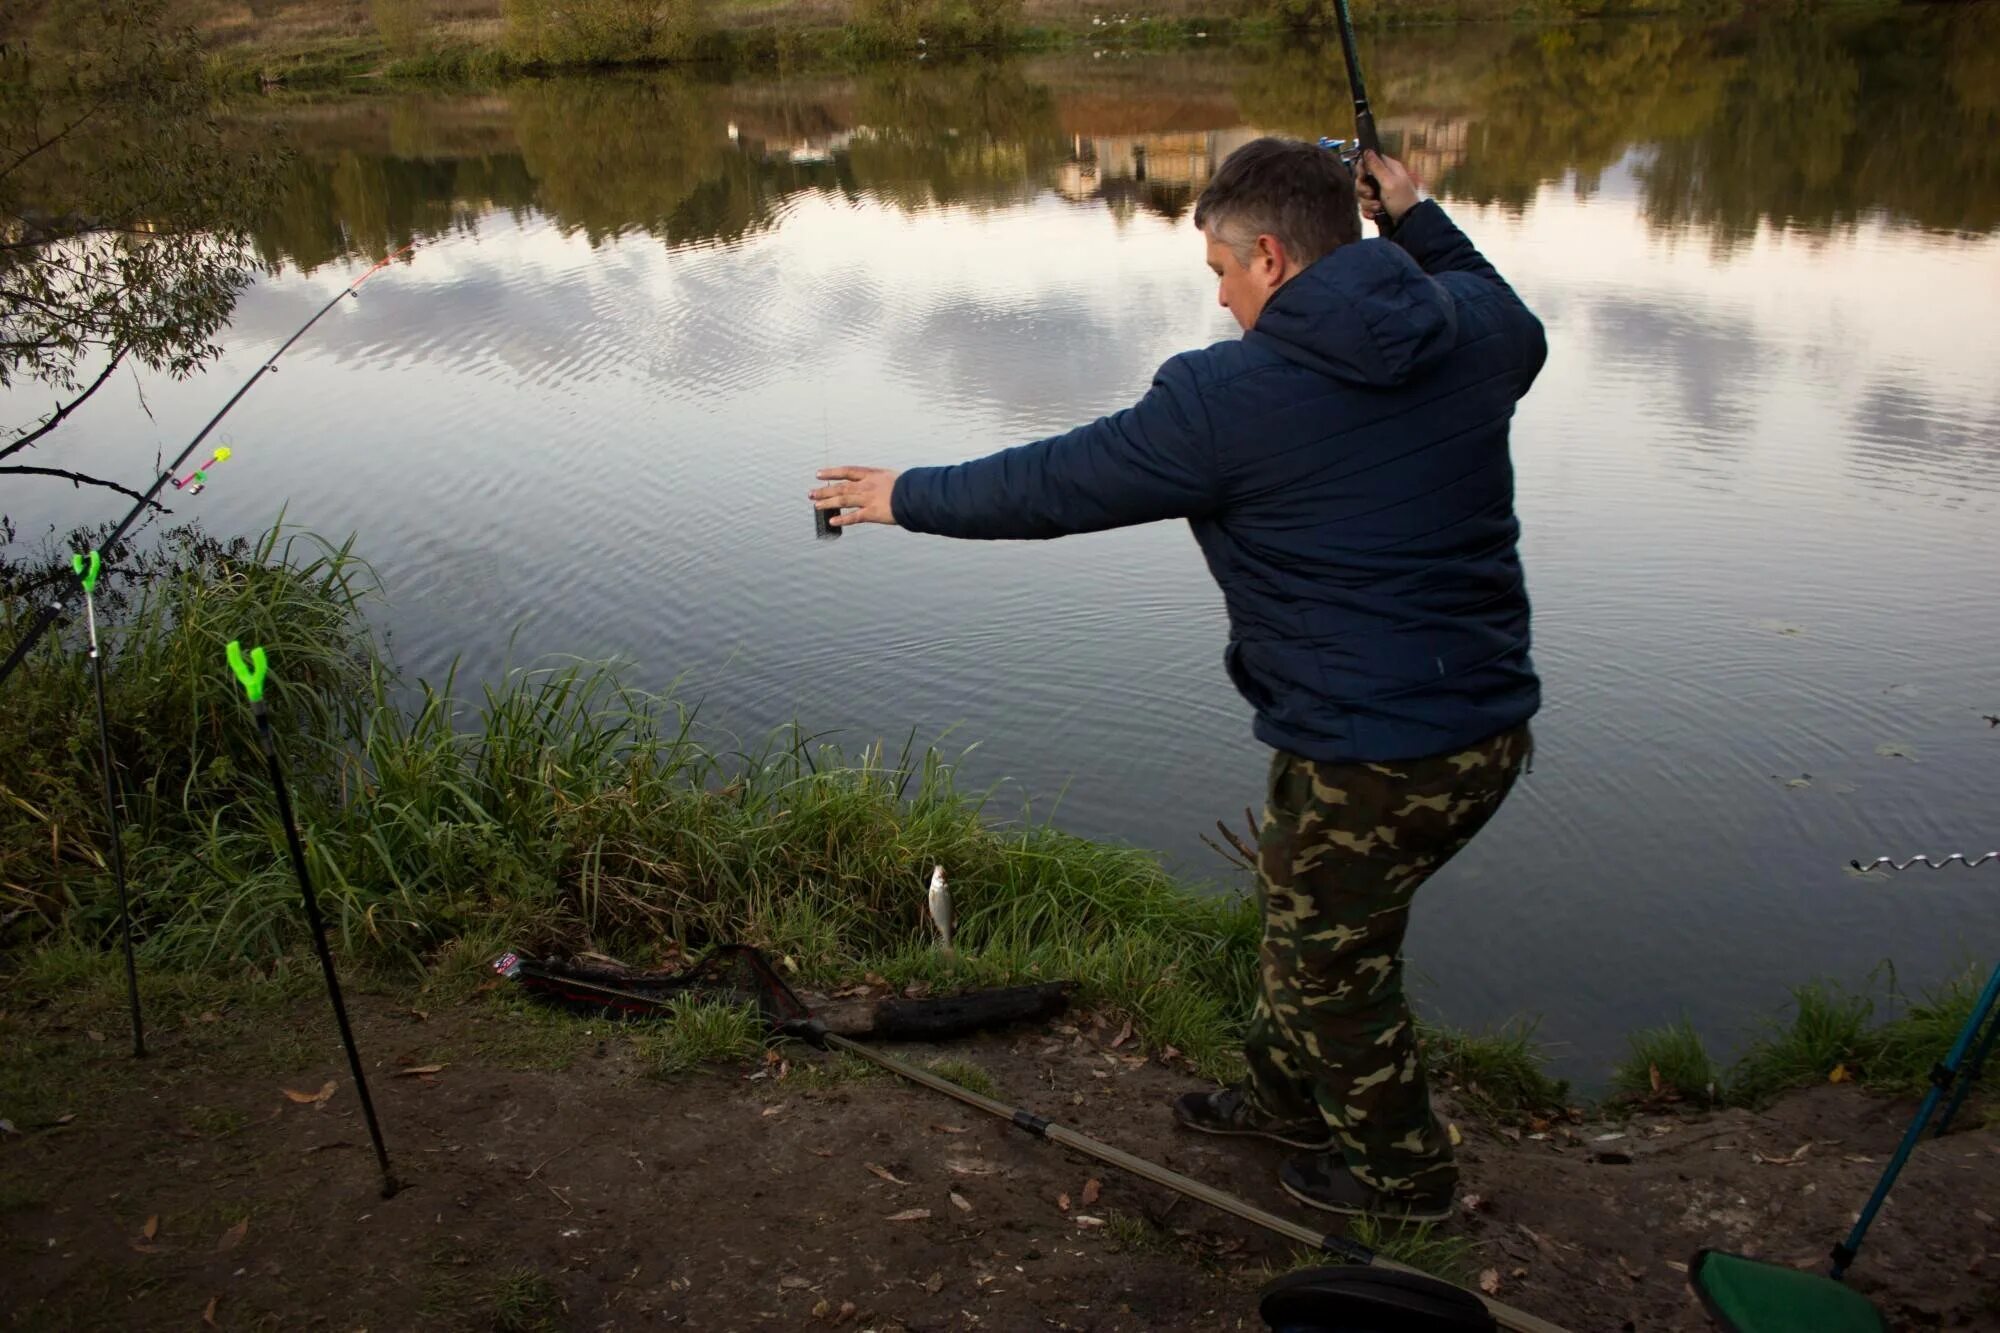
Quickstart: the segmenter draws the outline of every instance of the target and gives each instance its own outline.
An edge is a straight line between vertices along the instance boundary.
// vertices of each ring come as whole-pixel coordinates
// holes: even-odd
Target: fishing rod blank
[[[384,257],[325,304],[260,365],[150,485],[127,514],[98,545],[101,551],[112,551],[121,537],[138,521],[149,504],[228,413],[266,373],[276,373],[276,362],[345,296],[358,296],[358,290],[369,278],[415,247],[413,241]],[[66,609],[71,590],[59,589],[0,665],[0,685],[4,685],[29,652]],[[226,455],[219,449],[216,462]]]
[[[263,695],[268,673],[265,650],[255,647],[247,664],[238,641],[231,640],[226,649],[230,666],[253,706],[262,751],[266,757],[293,866],[300,885],[305,914],[381,1172],[383,1198],[390,1198],[400,1189],[392,1171],[325,936],[325,925],[313,887],[277,752]]]
[[[109,741],[103,663],[94,612],[94,590],[102,569],[100,551],[72,556],[72,569],[83,591],[88,641],[88,656],[93,668],[97,716],[112,866],[116,889],[131,1018],[134,1058],[145,1057],[142,1013],[136,978],[135,952],[126,875],[122,852],[122,837]]]
[[[1379,135],[1365,89],[1358,58],[1357,45],[1348,0],[1336,0],[1337,19],[1347,76],[1354,103],[1355,113],[1357,153],[1353,165],[1357,178],[1365,180],[1380,194],[1379,181],[1361,171],[1360,154],[1368,152],[1380,153]],[[1385,208],[1383,214],[1377,221],[1378,231],[1386,235],[1394,226]]]

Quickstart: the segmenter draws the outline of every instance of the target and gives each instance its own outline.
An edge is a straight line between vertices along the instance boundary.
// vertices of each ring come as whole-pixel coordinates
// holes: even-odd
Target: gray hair
[[[1300,140],[1264,136],[1240,147],[1228,156],[1201,194],[1193,214],[1196,225],[1230,247],[1239,262],[1248,262],[1258,235],[1273,234],[1283,245],[1287,256],[1306,266],[1342,245],[1361,239],[1361,230],[1353,177],[1336,153]]]

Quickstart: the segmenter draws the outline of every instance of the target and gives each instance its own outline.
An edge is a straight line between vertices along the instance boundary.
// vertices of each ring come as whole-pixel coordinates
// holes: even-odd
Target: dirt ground
[[[647,1076],[624,1032],[582,1022],[517,1045],[526,1020],[497,995],[418,1010],[407,993],[353,996],[362,1050],[403,1191],[383,1201],[356,1099],[322,1002],[219,1042],[231,1020],[211,1013],[154,1034],[149,1059],[133,1064],[115,1034],[91,1033],[89,1089],[70,1119],[0,1134],[0,1320],[20,1329],[525,1329],[1254,1330],[1257,1287],[1295,1260],[1287,1244],[914,1087],[789,1046],[782,1060],[662,1080]],[[1461,1275],[1497,1281],[1500,1297],[1581,1332],[1703,1329],[1680,1267],[1704,1243],[1815,1267],[1852,1220],[1910,1109],[1841,1086],[1795,1095],[1768,1112],[1557,1125],[1540,1137],[1457,1121],[1464,1135],[1464,1213],[1439,1233],[1470,1246]],[[1167,1101],[1196,1083],[1085,1013],[1064,1024],[904,1055],[949,1055],[981,1066],[1001,1097],[1311,1223],[1274,1185],[1283,1150],[1190,1135],[1173,1127]],[[1852,1280],[1902,1329],[2000,1329],[2000,1130],[1974,1127],[1922,1145],[1869,1238]],[[47,1004],[30,1016],[40,1040],[65,1035],[62,1015]]]

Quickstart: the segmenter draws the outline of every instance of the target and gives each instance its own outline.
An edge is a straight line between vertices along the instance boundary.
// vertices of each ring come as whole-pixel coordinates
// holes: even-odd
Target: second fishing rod
[[[162,489],[172,482],[177,489],[197,494],[208,467],[230,456],[228,449],[221,449],[201,468],[182,479],[176,474],[219,424],[265,375],[276,372],[278,360],[344,298],[357,295],[368,279],[414,248],[414,241],[391,252],[327,301],[260,365],[165,468],[98,545],[98,554],[113,555],[118,542],[141,519]],[[0,665],[0,688],[52,626],[82,598],[84,588],[80,571],[59,581],[59,587]]]

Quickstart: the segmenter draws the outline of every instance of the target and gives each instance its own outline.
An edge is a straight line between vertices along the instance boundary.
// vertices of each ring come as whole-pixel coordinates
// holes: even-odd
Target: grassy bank
[[[825,989],[860,981],[946,989],[1062,977],[1079,981],[1083,1005],[1132,1019],[1146,1045],[1228,1078],[1253,995],[1259,921],[1244,897],[1190,892],[1146,853],[997,818],[937,752],[874,746],[852,755],[788,732],[756,752],[718,752],[678,702],[628,688],[613,668],[580,663],[514,673],[486,689],[400,681],[374,641],[364,613],[374,576],[352,551],[303,535],[224,544],[179,529],[153,555],[112,560],[100,592],[111,737],[147,1003],[176,1023],[226,1002],[248,1012],[295,999],[306,953],[294,882],[247,707],[223,663],[229,639],[266,646],[273,666],[272,716],[342,967],[393,990],[457,1001],[475,994],[500,950],[604,952],[637,964],[665,963],[720,940],[758,944],[803,985]],[[17,995],[89,994],[100,1031],[118,1027],[115,911],[88,664],[72,624],[8,682],[8,734],[0,744],[0,964]],[[1726,1071],[1685,1024],[1638,1035],[1613,1087],[1631,1105],[1759,1104],[1786,1087],[1845,1080],[1900,1093],[1916,1091],[1968,1012],[1983,974],[1971,974],[1879,1022],[1875,1000],[1823,984],[1799,988],[1793,1010]],[[1530,1024],[1483,1033],[1428,1031],[1429,1065],[1473,1115],[1502,1121],[1564,1111],[1569,1089],[1548,1077]],[[761,1040],[740,1015],[693,1009],[648,1038],[642,1061],[664,1072],[753,1050]],[[934,948],[921,889],[933,863],[949,867],[958,915],[955,953]],[[42,574],[0,570],[0,629],[10,641],[32,614]],[[574,1026],[554,1017],[519,1028],[530,1052],[561,1052]],[[10,1064],[39,1084],[33,1052]]]
[[[642,963],[725,939],[762,945],[804,984],[824,986],[874,973],[894,983],[948,986],[1057,975],[1082,981],[1087,1002],[1131,1013],[1154,1039],[1212,1067],[1224,1061],[1249,998],[1257,924],[1243,900],[1186,893],[1144,852],[1089,843],[1044,825],[994,822],[938,753],[875,747],[850,756],[791,733],[755,753],[722,754],[704,745],[681,705],[627,688],[612,668],[578,664],[517,673],[477,693],[447,682],[404,687],[376,649],[361,611],[373,578],[352,552],[302,537],[226,547],[182,531],[154,566],[103,596],[112,741],[143,972],[260,968],[299,953],[303,937],[282,836],[244,702],[223,664],[230,638],[267,647],[274,677],[272,713],[334,941],[349,966],[414,974],[455,956],[480,964],[500,947],[594,949]],[[89,679],[73,626],[65,644],[43,648],[9,685],[9,735],[0,750],[0,892],[12,954],[69,944],[108,949],[116,934]],[[931,864],[949,866],[958,910],[957,952],[941,955],[926,934],[922,888]],[[32,602],[19,594],[6,603],[6,634],[18,633]]]

